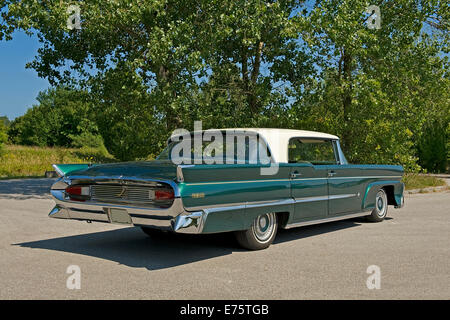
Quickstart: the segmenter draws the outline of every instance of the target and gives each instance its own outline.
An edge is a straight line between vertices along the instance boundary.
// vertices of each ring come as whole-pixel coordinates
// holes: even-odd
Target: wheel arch
[[[375,196],[379,189],[383,189],[386,193],[388,201],[388,205],[393,205],[400,208],[403,204],[403,194],[404,184],[400,181],[378,181],[369,184],[366,189],[363,200],[362,205],[362,209],[371,209],[375,207]]]
[[[381,188],[382,189],[386,192],[388,203],[388,205],[397,205],[395,198],[394,187],[394,185],[386,185]]]
[[[288,211],[284,211],[280,212],[275,212],[277,216],[278,226],[280,228],[285,228],[289,221],[290,217],[290,212]]]

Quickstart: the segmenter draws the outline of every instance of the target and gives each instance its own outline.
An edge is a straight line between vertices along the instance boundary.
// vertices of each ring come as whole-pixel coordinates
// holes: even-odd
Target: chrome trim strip
[[[340,165],[344,165],[348,164],[348,162],[342,150],[340,143],[340,139],[336,139],[338,140],[334,140],[334,143],[338,152],[339,163]]]
[[[214,212],[218,212],[227,211],[244,209],[246,208],[246,204],[241,204],[243,205],[239,205],[220,207],[207,207],[202,210],[207,213]]]
[[[332,195],[328,197],[330,199],[328,200],[341,199],[355,197],[359,196],[357,195],[359,194],[342,194],[338,195]]]
[[[285,229],[288,229],[298,227],[305,226],[330,222],[349,219],[368,215],[370,211],[364,211],[366,212],[362,212],[344,215],[342,216],[332,217],[314,220],[307,221],[294,223],[289,224],[285,226]]]
[[[64,177],[64,173],[58,168],[56,164],[53,164],[52,166],[55,170],[55,171],[60,177]]]
[[[249,183],[268,182],[274,182],[289,181],[292,179],[275,179],[271,180],[240,180],[230,181],[214,182],[210,182],[190,183],[185,183],[185,185],[193,186],[194,185],[210,185],[223,184],[242,183]]]
[[[184,180],[183,169],[186,168],[195,167],[195,165],[196,164],[186,165],[180,164],[182,165],[177,165],[176,174],[177,178],[177,182],[181,183],[185,181]]]
[[[295,203],[293,199],[284,199],[282,200],[265,201],[257,202],[247,202],[246,204],[246,208],[251,208],[268,206],[275,205],[287,205]]]
[[[328,196],[313,196],[315,197],[311,197],[295,198],[294,201],[296,203],[308,202],[321,201],[330,199],[328,197]]]
[[[342,199],[346,198],[355,197],[359,195],[357,194],[342,194],[338,195],[334,195],[328,196],[330,195],[324,196],[305,197],[303,198],[295,198],[294,201],[296,203],[307,202],[320,201],[327,200]]]
[[[291,198],[287,198],[289,199],[276,200],[264,201],[244,202],[230,203],[222,204],[207,206],[185,207],[186,211],[206,211],[211,212],[226,211],[243,209],[248,208],[262,207],[274,205],[282,205],[291,204],[295,201]]]
[[[206,209],[225,208],[229,208],[238,206],[245,205],[245,202],[238,202],[234,203],[230,203],[220,204],[205,206],[186,207],[184,208],[188,211],[199,211]]]
[[[336,179],[359,179],[382,178],[400,178],[403,176],[357,176],[355,177],[335,177],[317,178],[307,178],[293,179],[294,181],[307,180],[322,180],[327,179],[331,180]],[[338,173],[337,171],[336,173]]]
[[[250,183],[271,182],[292,181],[315,180],[338,179],[355,179],[386,178],[400,178],[403,176],[359,176],[355,177],[333,177],[311,178],[306,178],[284,179],[262,180],[239,180],[233,181],[211,182],[190,183],[186,183],[184,184],[188,186],[201,185],[212,185],[221,184],[244,183]]]
[[[402,178],[402,176],[359,176],[355,177],[332,177],[328,179],[361,179],[378,178]]]

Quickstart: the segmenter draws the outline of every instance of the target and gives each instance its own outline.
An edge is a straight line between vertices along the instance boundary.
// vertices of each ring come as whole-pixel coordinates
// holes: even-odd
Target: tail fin
[[[54,164],[52,165],[56,172],[60,177],[62,177],[70,173],[75,171],[87,169],[89,166],[89,164]]]

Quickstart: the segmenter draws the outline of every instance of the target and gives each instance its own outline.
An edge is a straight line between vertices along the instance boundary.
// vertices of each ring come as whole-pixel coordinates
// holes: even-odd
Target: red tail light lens
[[[158,200],[169,200],[174,199],[174,192],[169,190],[156,190],[155,193],[155,199]]]
[[[65,189],[66,194],[69,195],[70,199],[72,200],[79,201],[85,201],[89,199],[90,197],[90,187],[88,186],[70,186]]]

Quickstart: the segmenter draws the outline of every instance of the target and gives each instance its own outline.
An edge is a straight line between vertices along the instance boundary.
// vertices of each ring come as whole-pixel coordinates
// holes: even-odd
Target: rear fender
[[[400,181],[394,180],[392,181],[379,181],[368,184],[364,196],[362,204],[362,209],[373,209],[375,206],[375,202],[376,194],[381,188],[389,186],[392,191],[393,188],[393,194],[388,194],[388,199],[392,197],[395,203],[388,203],[393,205],[396,207],[403,207],[403,196],[404,184]]]

